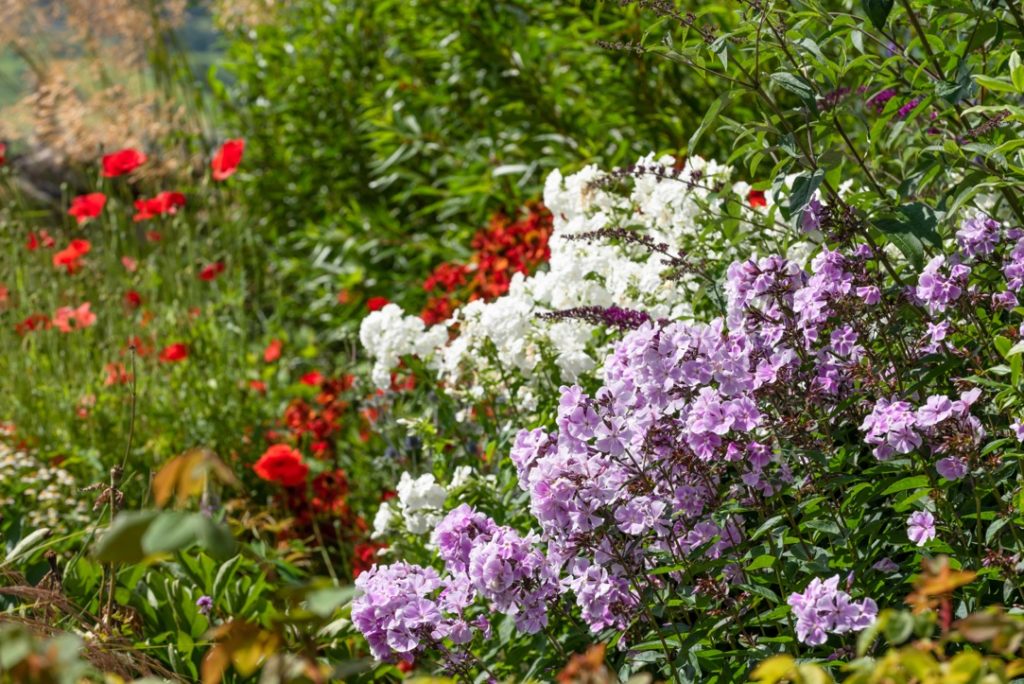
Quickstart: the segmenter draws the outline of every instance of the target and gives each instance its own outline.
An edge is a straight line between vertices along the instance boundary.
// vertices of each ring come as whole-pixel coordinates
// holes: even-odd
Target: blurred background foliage
[[[496,211],[513,213],[527,201],[539,197],[547,170],[593,161],[607,165],[629,164],[652,149],[680,152],[714,95],[712,87],[672,62],[651,60],[628,50],[607,49],[600,44],[610,36],[639,42],[649,23],[636,6],[605,2],[556,2],[471,0],[457,3],[304,0],[281,5],[230,33],[227,64],[216,72],[227,83],[216,90],[227,105],[229,122],[249,137],[251,168],[245,197],[254,214],[254,228],[277,242],[284,277],[306,293],[315,313],[329,308],[336,279],[369,293],[393,293],[439,261],[465,255],[470,236]]]

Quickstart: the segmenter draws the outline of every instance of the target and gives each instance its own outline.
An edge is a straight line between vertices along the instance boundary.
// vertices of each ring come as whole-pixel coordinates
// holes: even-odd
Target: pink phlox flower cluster
[[[856,603],[847,592],[838,588],[840,577],[836,575],[824,581],[819,578],[814,578],[803,592],[791,594],[787,601],[797,618],[796,628],[798,640],[809,645],[820,645],[826,642],[828,634],[841,634],[863,630],[874,622],[878,610],[875,602],[870,597]]]

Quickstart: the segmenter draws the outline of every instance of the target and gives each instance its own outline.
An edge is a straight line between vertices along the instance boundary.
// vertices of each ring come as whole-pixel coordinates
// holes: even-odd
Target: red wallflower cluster
[[[319,372],[314,371],[303,376],[303,383],[319,387],[319,392],[314,406],[302,399],[295,399],[287,407],[283,416],[283,423],[296,443],[306,443],[314,456],[323,459],[333,456],[333,444],[329,438],[342,428],[342,417],[349,408],[349,403],[340,396],[354,384],[354,376],[348,375],[337,378],[324,379]]]
[[[468,264],[448,262],[440,264],[423,283],[423,289],[431,296],[420,315],[428,325],[448,319],[455,308],[469,301],[495,298],[507,293],[514,273],[530,274],[550,257],[548,241],[552,231],[552,220],[550,212],[540,204],[531,204],[519,219],[514,221],[503,214],[495,214],[487,228],[478,232],[471,243],[475,253]]]

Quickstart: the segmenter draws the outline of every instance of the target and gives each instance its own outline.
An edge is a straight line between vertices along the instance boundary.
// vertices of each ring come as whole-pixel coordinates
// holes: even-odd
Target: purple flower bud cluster
[[[892,98],[896,96],[896,90],[888,88],[881,91],[868,99],[867,104],[869,108],[874,110],[876,114],[880,114],[884,110],[886,105]]]
[[[836,575],[824,581],[819,578],[814,578],[803,592],[791,594],[787,601],[797,619],[796,628],[798,641],[811,645],[820,645],[826,642],[828,634],[841,634],[863,630],[874,622],[878,610],[875,601],[869,598],[855,603],[849,594],[838,588],[840,577]]]
[[[900,107],[897,112],[897,118],[901,119],[906,119],[910,114],[921,102],[922,98],[918,97],[914,97]]]

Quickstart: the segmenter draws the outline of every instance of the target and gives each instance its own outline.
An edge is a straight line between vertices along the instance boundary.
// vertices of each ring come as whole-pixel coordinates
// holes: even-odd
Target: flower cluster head
[[[873,622],[877,615],[877,605],[872,599],[867,598],[859,602],[853,601],[851,596],[838,588],[840,577],[836,575],[824,581],[819,578],[814,578],[803,592],[791,594],[787,601],[797,618],[796,630],[798,641],[813,646],[825,644],[828,634],[841,634],[863,630]]]
[[[509,527],[498,527],[471,550],[466,575],[471,587],[498,612],[514,616],[517,628],[528,634],[539,632],[547,623],[547,603],[559,594],[559,584],[557,575],[544,553],[537,548],[539,538],[533,534],[524,536]]]
[[[433,474],[428,473],[415,478],[404,471],[396,488],[399,506],[407,531],[414,534],[427,534],[441,521],[441,515],[447,495],[447,489],[436,482]]]
[[[912,405],[906,401],[882,398],[875,405],[872,411],[864,420],[860,429],[866,433],[865,440],[867,444],[874,446],[873,453],[881,461],[887,460],[898,454],[906,454],[921,446],[922,438],[917,429],[918,419]]]
[[[449,571],[455,573],[467,573],[469,568],[470,554],[479,542],[490,539],[497,529],[496,524],[486,515],[476,512],[466,504],[461,504],[446,515],[433,531],[432,541]]]
[[[965,219],[956,234],[956,240],[962,254],[966,257],[972,257],[988,255],[994,251],[1000,238],[1001,223],[986,215],[980,214]]]
[[[362,593],[354,599],[352,606],[352,622],[366,639],[374,657],[384,661],[393,662],[400,659],[410,663],[417,654],[447,639],[458,645],[472,640],[472,627],[459,617],[446,596],[447,585],[433,569],[401,562],[390,565],[374,567],[356,577],[355,584]]]
[[[970,267],[963,264],[946,264],[946,257],[940,255],[931,259],[922,272],[919,277],[915,293],[918,298],[929,310],[933,314],[944,312],[950,306],[959,299],[965,290],[968,277],[971,271]]]
[[[387,304],[377,311],[372,312],[362,321],[360,329],[360,341],[375,359],[371,376],[378,388],[385,389],[391,385],[391,370],[396,367],[403,356],[412,355],[424,356],[448,340],[448,331],[442,326],[434,326],[428,329],[421,318],[413,316],[405,316],[401,308],[394,304]]]

